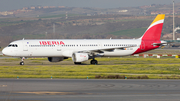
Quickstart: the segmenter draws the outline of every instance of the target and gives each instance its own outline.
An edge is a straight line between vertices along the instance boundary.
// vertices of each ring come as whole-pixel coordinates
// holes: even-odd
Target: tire
[[[98,61],[96,59],[95,62],[96,66],[98,63]]]
[[[91,59],[90,64],[94,64],[92,63],[93,59],[92,61]]]
[[[96,60],[91,60],[90,63],[96,65],[98,64],[98,61]]]
[[[20,62],[20,65],[24,65],[24,62]]]
[[[81,64],[81,62],[74,62],[74,64]]]

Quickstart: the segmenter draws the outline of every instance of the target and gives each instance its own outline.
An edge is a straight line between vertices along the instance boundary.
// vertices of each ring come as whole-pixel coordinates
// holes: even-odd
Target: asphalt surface
[[[57,100],[58,101],[180,101],[180,80],[75,80],[77,79],[69,80],[62,80],[56,79],[58,80],[50,79],[0,79],[0,101],[53,101]]]

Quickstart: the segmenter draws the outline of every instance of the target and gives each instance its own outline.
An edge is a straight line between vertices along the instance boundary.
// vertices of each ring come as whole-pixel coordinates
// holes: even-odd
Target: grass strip
[[[103,76],[116,75],[123,75],[127,77],[131,77],[131,78],[139,76],[144,75],[148,76],[149,79],[157,79],[170,78],[179,79],[180,71],[179,69],[180,65],[180,64],[124,64],[122,65],[50,65],[46,66],[42,65],[35,65],[15,66],[0,66],[0,78],[17,78],[15,77],[24,78],[51,78],[51,76],[54,78],[58,78],[65,79],[63,78],[70,79],[85,79],[88,77],[87,76],[92,79],[96,78],[97,75]]]

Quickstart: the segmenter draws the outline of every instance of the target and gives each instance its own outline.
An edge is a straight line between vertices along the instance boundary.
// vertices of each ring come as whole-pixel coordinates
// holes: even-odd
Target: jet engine
[[[80,62],[87,61],[89,59],[89,55],[86,53],[73,53],[72,58],[73,61],[76,62]]]
[[[64,60],[64,57],[48,57],[48,60],[51,62],[59,62]]]

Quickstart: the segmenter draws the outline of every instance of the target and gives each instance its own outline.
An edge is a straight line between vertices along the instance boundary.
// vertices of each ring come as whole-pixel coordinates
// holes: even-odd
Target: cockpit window
[[[11,43],[10,45],[7,46],[10,47],[11,47]]]
[[[8,47],[18,47],[18,45],[16,44],[9,44]]]

